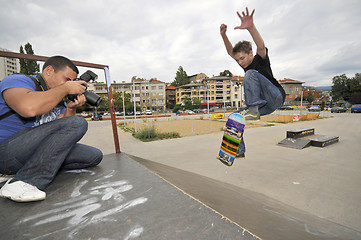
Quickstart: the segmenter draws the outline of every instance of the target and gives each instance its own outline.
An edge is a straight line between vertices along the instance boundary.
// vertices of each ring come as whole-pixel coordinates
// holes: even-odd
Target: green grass
[[[180,138],[180,137],[179,133],[175,132],[166,133],[162,133],[156,130],[155,126],[153,125],[149,127],[150,128],[146,127],[142,128],[141,130],[136,133],[134,131],[133,136],[134,137],[141,140],[142,141],[146,142],[160,140],[165,139],[176,138]]]

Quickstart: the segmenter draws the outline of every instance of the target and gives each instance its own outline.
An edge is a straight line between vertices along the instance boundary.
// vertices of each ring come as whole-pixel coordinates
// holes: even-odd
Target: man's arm
[[[251,14],[250,16],[249,13],[248,8],[246,8],[246,14],[243,12],[242,11],[242,16],[238,11],[237,13],[239,17],[241,20],[241,25],[237,27],[234,28],[237,29],[247,29],[251,35],[257,47],[257,54],[261,56],[264,59],[266,56],[266,49],[265,44],[253,21],[253,15],[255,11],[254,9]]]
[[[3,92],[3,96],[7,104],[20,115],[27,118],[32,117],[43,114],[49,111],[57,105],[66,95],[71,94],[81,94],[85,91],[85,87],[81,84],[85,81],[70,81],[63,84],[43,92],[39,91],[34,91],[27,88],[10,88],[4,91]]]
[[[234,58],[232,50],[233,50],[233,47],[226,34],[227,29],[227,25],[223,24],[220,27],[220,33],[224,42],[227,52],[232,58]]]

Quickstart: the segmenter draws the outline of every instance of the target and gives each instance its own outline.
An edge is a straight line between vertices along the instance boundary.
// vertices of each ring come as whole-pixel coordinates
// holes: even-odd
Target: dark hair
[[[43,71],[47,66],[51,66],[54,68],[55,72],[59,70],[63,70],[66,67],[68,67],[78,74],[79,74],[79,71],[75,64],[72,61],[65,57],[61,56],[55,56],[48,58],[48,59],[43,66]]]
[[[244,53],[249,54],[251,50],[252,52],[252,47],[251,42],[247,41],[241,41],[237,43],[234,47],[232,51],[233,55],[234,54],[238,52],[246,52]]]

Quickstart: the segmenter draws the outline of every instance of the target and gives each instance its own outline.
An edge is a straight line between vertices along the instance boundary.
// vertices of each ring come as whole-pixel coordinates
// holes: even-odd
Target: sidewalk
[[[211,134],[145,143],[135,139],[128,133],[118,132],[122,152],[189,172],[197,174],[266,196],[266,197],[295,208],[315,216],[354,230],[361,232],[361,176],[360,172],[361,166],[360,130],[361,117],[354,114],[343,114],[333,118],[279,125],[271,127],[264,127],[248,129],[245,134],[246,150],[246,158],[237,160],[231,168],[220,163],[216,158],[219,150],[222,132]],[[315,128],[316,134],[339,136],[341,142],[322,148],[311,147],[301,150],[293,149],[277,146],[278,142],[285,138],[287,130],[306,128]],[[101,122],[89,122],[89,131],[81,142],[101,148],[105,154],[114,153],[114,146],[110,120]]]

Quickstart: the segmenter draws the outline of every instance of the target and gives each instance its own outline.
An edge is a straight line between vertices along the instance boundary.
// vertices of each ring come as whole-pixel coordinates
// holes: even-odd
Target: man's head
[[[72,61],[65,57],[61,56],[53,56],[48,59],[44,64],[42,73],[49,87],[50,88],[55,87],[64,83],[67,81],[70,81],[76,78],[79,71],[78,69]]]
[[[254,55],[253,57],[252,44],[248,41],[239,41],[234,47],[232,51],[232,53],[234,57],[240,65],[244,68],[248,67],[251,63],[252,63]]]

